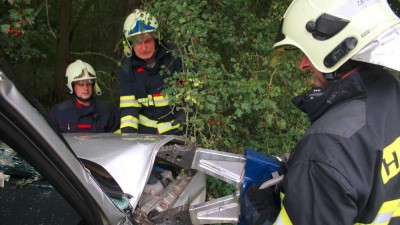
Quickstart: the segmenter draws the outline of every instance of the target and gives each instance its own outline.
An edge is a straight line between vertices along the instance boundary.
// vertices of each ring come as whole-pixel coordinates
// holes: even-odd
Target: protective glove
[[[174,126],[178,124],[180,124],[181,127],[184,127],[186,123],[186,116],[185,112],[181,111],[180,111],[178,112],[177,112],[176,116],[173,122],[172,123],[173,127]]]
[[[252,184],[247,190],[242,200],[241,205],[241,218],[245,223],[247,225],[272,225],[275,221],[280,211],[279,202],[275,199],[276,195],[274,191],[275,186],[272,186],[265,189],[259,189],[259,184]]]

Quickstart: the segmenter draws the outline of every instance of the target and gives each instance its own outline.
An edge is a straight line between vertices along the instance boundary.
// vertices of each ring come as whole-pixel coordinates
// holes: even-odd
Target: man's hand
[[[279,203],[275,197],[274,190],[275,186],[270,187],[265,189],[259,189],[259,185],[253,184],[247,190],[244,197],[241,203],[241,217],[247,225],[272,225],[275,221],[280,211]]]
[[[185,112],[180,112],[182,111],[178,112],[173,122],[172,123],[173,127],[174,126],[178,124],[180,124],[181,127],[184,127],[186,123],[186,116]]]

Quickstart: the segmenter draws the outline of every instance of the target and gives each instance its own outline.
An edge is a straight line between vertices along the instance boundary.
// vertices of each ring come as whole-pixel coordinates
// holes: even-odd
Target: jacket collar
[[[326,111],[332,107],[342,103],[350,100],[359,98],[363,98],[367,96],[367,91],[362,78],[359,71],[356,71],[343,80],[340,80],[333,83],[331,85],[322,95],[315,98],[311,100],[307,100],[307,94],[305,93],[299,96],[295,97],[292,101],[297,107],[308,115],[309,119],[313,122],[323,115]]]

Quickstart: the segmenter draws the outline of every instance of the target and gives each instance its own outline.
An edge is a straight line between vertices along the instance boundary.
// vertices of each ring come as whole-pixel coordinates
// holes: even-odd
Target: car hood
[[[101,133],[97,134],[62,134],[78,158],[90,161],[102,167],[111,175],[121,188],[123,192],[131,196],[130,201],[131,207],[136,207],[151,172],[156,155],[161,147],[169,143],[183,143],[183,140],[177,136],[150,135],[132,134],[124,134]]]

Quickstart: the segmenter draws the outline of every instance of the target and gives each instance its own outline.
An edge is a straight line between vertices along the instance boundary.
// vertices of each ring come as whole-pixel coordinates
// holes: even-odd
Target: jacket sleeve
[[[282,183],[284,193],[282,193],[282,208],[278,217],[279,224],[289,225],[290,224],[302,225],[317,224],[331,225],[344,224],[353,224],[357,216],[358,209],[356,204],[358,196],[356,190],[349,182],[348,178],[342,169],[340,157],[338,158],[333,157],[337,151],[345,151],[338,143],[328,138],[318,139],[314,138],[303,141],[299,144],[287,165],[288,171]]]
[[[138,127],[139,119],[138,120],[140,109],[141,111],[141,106],[138,102],[135,96],[134,89],[134,85],[133,72],[131,68],[129,57],[123,64],[119,72],[120,76],[120,127],[122,133],[133,133],[138,131]]]

